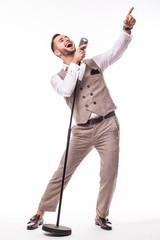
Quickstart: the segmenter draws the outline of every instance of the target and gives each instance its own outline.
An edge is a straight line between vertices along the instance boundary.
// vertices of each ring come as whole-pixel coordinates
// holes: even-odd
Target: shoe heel
[[[39,224],[40,225],[38,226],[43,225],[43,221],[42,220]]]

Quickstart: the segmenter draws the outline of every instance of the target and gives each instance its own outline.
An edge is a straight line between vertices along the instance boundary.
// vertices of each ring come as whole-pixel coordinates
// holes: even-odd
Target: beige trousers
[[[98,151],[101,160],[100,165],[100,184],[99,193],[97,201],[96,212],[100,217],[105,218],[109,213],[109,209],[116,184],[118,168],[119,150],[119,124],[116,115],[104,120],[100,123],[94,125],[80,126],[77,125],[72,127],[72,136],[70,142],[66,172],[65,178],[64,189],[69,181],[72,175],[78,166],[88,153],[94,148]],[[39,206],[39,210],[44,211],[55,211],[60,197],[60,192],[62,177],[64,162],[65,153],[64,153],[61,160],[57,170],[54,174],[48,185],[40,202]]]

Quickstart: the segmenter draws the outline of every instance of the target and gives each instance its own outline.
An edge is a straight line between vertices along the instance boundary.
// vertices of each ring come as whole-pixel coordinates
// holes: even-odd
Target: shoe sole
[[[106,229],[105,227],[100,226],[100,225],[99,222],[95,221],[95,225],[99,226],[103,229],[106,230],[110,231],[111,229],[112,231],[112,227],[108,226],[110,228]]]

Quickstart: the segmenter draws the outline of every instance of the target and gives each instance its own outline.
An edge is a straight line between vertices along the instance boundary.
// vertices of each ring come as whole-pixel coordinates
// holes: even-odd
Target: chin
[[[76,49],[72,49],[74,50],[70,50],[68,53],[69,55],[73,55],[76,51]]]

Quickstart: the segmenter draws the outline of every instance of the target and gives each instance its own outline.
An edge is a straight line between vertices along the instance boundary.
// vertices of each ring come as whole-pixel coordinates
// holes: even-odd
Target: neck
[[[73,59],[74,55],[69,55],[71,56],[63,56],[61,59],[63,60],[64,64],[69,65],[70,65]]]

